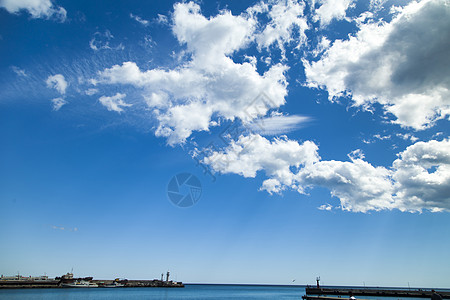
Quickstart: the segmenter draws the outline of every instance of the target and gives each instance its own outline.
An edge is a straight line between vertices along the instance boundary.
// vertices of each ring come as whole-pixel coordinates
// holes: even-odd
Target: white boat
[[[77,280],[77,281],[69,283],[61,283],[61,287],[72,288],[94,288],[98,287],[98,285],[94,283],[88,281],[82,280]]]
[[[114,282],[110,284],[104,285],[104,287],[109,288],[124,287],[125,285],[121,283],[114,281]]]

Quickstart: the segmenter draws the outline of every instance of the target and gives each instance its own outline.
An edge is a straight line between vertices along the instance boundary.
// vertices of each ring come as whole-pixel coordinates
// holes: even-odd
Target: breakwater
[[[431,298],[432,293],[432,289],[395,289],[373,288],[343,288],[335,287],[331,288],[315,287],[306,287],[306,295],[325,295],[348,296],[352,295],[355,296],[369,296],[392,297],[397,297],[402,298],[406,297],[417,298]],[[436,291],[441,295],[443,299],[450,299],[450,292]]]
[[[176,288],[180,288],[184,287],[184,283],[170,280],[161,280],[157,279],[151,280],[135,280],[121,279],[117,278],[113,280],[95,280],[91,277],[78,278],[74,278],[73,274],[69,273],[65,275],[51,279],[46,276],[36,277],[23,277],[18,275],[13,277],[0,277],[0,289],[13,289],[36,288],[116,288],[149,287]]]

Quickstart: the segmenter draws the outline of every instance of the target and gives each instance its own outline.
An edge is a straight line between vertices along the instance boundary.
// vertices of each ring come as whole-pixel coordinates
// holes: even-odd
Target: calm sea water
[[[179,299],[212,300],[231,299],[244,299],[242,300],[257,299],[266,300],[273,299],[288,300],[293,299],[300,300],[301,296],[305,294],[305,288],[297,286],[274,286],[224,285],[186,285],[186,288],[115,288],[109,289],[101,288],[79,289],[75,288],[61,289],[0,289],[0,299],[16,300],[28,299],[32,300],[37,299],[54,300],[58,299],[66,300],[91,299],[100,300],[109,299],[113,300],[154,299],[170,300]],[[363,297],[368,300],[416,300],[419,298],[404,298],[400,299],[392,297]],[[449,289],[439,289],[442,291],[450,291]],[[348,298],[343,296],[341,300],[347,300]]]
[[[130,299],[161,299],[165,300],[180,299],[186,299],[207,300],[212,299],[216,300],[227,299],[279,299],[286,300],[294,299],[299,300],[305,293],[304,287],[274,286],[251,286],[229,285],[186,285],[186,288],[117,288],[107,289],[101,288],[79,289],[40,289],[0,290],[0,299],[21,299],[48,299],[52,300],[61,299],[65,300],[92,299],[98,300],[109,299],[115,300]]]

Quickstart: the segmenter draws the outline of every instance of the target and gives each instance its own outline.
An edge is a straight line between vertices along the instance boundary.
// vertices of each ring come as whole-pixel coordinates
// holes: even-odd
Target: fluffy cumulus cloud
[[[301,187],[298,192],[305,193],[306,188],[317,186],[325,187],[331,191],[332,196],[339,198],[341,204],[341,208],[345,210],[359,212],[365,212],[371,210],[378,210],[395,208],[394,200],[392,197],[393,191],[393,184],[390,178],[391,174],[389,170],[383,167],[374,167],[369,163],[360,158],[351,157],[351,161],[321,161],[306,167],[299,171],[296,175],[296,179]]]
[[[320,6],[314,10],[313,21],[320,21],[321,26],[326,26],[330,24],[334,20],[341,20],[345,18],[347,9],[353,4],[354,0],[319,0]]]
[[[296,141],[289,140],[285,138],[276,138],[271,141],[257,134],[252,134],[247,136],[242,136],[236,141],[232,141],[230,145],[222,151],[213,152],[208,156],[204,158],[204,163],[209,165],[216,171],[223,173],[234,173],[246,177],[255,177],[257,172],[263,170],[270,178],[264,182],[262,188],[270,192],[279,192],[287,186],[291,186],[295,185],[294,180],[295,175],[290,169],[313,164],[319,160],[317,152],[318,148],[313,142],[307,141],[301,144]]]
[[[268,139],[262,135],[278,135],[302,126],[311,120],[305,117],[284,115],[272,112],[285,103],[287,92],[287,61],[284,47],[294,41],[300,46],[306,42],[305,30],[309,27],[303,16],[304,4],[298,1],[285,0],[259,2],[238,16],[224,9],[218,15],[207,17],[203,15],[199,5],[193,2],[176,3],[169,22],[173,34],[183,49],[177,67],[144,69],[131,60],[101,70],[91,82],[96,85],[93,94],[102,90],[100,85],[116,85],[115,89],[134,87],[142,96],[141,100],[146,110],[152,112],[157,122],[155,134],[166,138],[169,145],[184,143],[194,132],[206,131],[226,120],[233,121],[237,118],[251,132],[232,139],[225,148],[202,151],[201,161],[216,172],[238,174],[244,177],[254,177],[259,173],[266,174],[261,189],[271,193],[280,193],[284,190],[291,189],[303,194],[318,186],[328,189],[339,202],[337,206],[344,210],[362,212],[396,209],[413,212],[450,210],[449,199],[450,183],[449,140],[417,142],[400,153],[391,166],[374,166],[366,160],[362,151],[358,149],[350,153],[347,161],[321,160],[317,144],[311,141],[299,142],[284,137]],[[419,3],[413,2],[397,11],[391,22],[375,21],[367,14],[356,20],[358,31],[344,40],[332,41],[318,33],[318,44],[311,54],[315,61],[303,60],[308,87],[327,89],[331,101],[340,96],[350,96],[354,105],[368,109],[377,102],[394,117],[393,122],[405,127],[424,129],[450,114],[449,71],[450,7],[445,0],[425,0]],[[324,1],[313,4],[313,18],[324,27],[336,19],[343,19],[354,1]],[[101,96],[98,101],[109,110],[121,113],[133,104],[124,101],[126,94],[120,92],[113,96]],[[281,60],[241,55],[250,46],[262,53],[277,47],[281,50]],[[257,69],[258,61],[267,62],[263,72]],[[334,207],[325,203],[319,209],[330,210]],[[51,84],[60,85],[56,79]],[[376,139],[385,139],[380,135]]]
[[[300,47],[306,40],[305,32],[309,27],[306,19],[304,16],[304,3],[300,1],[288,0],[284,1],[269,1],[269,3],[261,2],[247,9],[247,11],[252,17],[256,18],[263,13],[268,18],[268,22],[265,24],[260,32],[256,34],[256,41],[259,48],[267,48],[274,44],[284,51],[284,44],[289,43],[296,40]],[[299,35],[298,37],[294,38],[294,31],[297,30]]]
[[[55,74],[57,75],[52,75],[47,78],[46,83],[47,87],[53,89],[55,89],[61,96],[62,97],[58,97],[51,100],[53,106],[53,110],[56,111],[60,110],[61,107],[68,103],[64,98],[65,98],[66,91],[68,84],[65,78],[62,74]]]
[[[242,136],[224,149],[217,151],[213,151],[203,159],[203,163],[207,164],[217,172],[238,174],[245,177],[255,177],[258,171],[264,171],[268,178],[262,184],[262,189],[272,193],[278,193],[287,188],[296,190],[302,194],[306,194],[308,189],[319,186],[329,189],[332,195],[340,200],[340,209],[356,212],[362,212],[398,209],[402,211],[419,212],[425,209],[433,211],[450,210],[450,140],[423,142],[418,142],[399,154],[399,158],[394,161],[391,168],[377,167],[364,160],[364,156],[361,150],[356,150],[349,154],[350,161],[319,160],[318,148],[313,142],[307,141],[301,144],[295,141],[275,138],[271,141],[256,134],[246,136]],[[321,205],[322,209],[331,210],[328,205]]]
[[[62,21],[66,20],[66,10],[62,7],[57,6],[53,4],[51,0],[0,0],[0,7],[5,8],[8,12],[13,13],[18,13],[22,10],[26,10],[34,18],[47,18],[54,17]]]
[[[110,97],[106,96],[103,96],[99,98],[99,102],[104,106],[106,107],[108,111],[114,111],[120,113],[124,111],[122,107],[128,107],[132,106],[132,104],[128,104],[123,100],[126,96],[126,94],[118,93],[115,95]]]
[[[274,1],[267,5],[260,3],[240,15],[232,15],[231,11],[223,10],[217,15],[208,18],[202,15],[199,5],[192,2],[175,4],[172,16],[172,30],[179,43],[185,46],[190,59],[182,62],[178,68],[141,70],[135,62],[125,62],[102,71],[94,82],[100,84],[128,84],[140,88],[146,103],[154,113],[158,123],[155,135],[166,137],[170,145],[182,143],[195,131],[206,131],[214,124],[218,124],[212,119],[219,118],[230,120],[238,118],[245,122],[264,116],[269,110],[284,105],[287,92],[287,84],[285,76],[288,67],[282,63],[274,64],[261,75],[257,70],[255,59],[240,63],[234,61],[231,57],[237,51],[248,48],[254,42],[264,48],[280,41],[289,42],[293,33],[293,27],[301,27],[303,31],[308,27],[301,17],[304,6],[293,1],[279,1],[278,5]],[[265,27],[259,28],[257,18],[263,13],[267,14],[270,21]]]
[[[60,94],[64,95],[66,92],[66,91],[68,84],[64,76],[60,74],[55,74],[57,75],[52,75],[47,78],[46,83],[48,88],[52,88],[57,90]]]
[[[429,209],[433,211],[450,210],[450,140],[447,139],[442,141],[418,142],[406,149],[393,164],[395,185],[397,193],[396,197],[399,202],[398,206],[405,210],[419,210],[423,208]]]
[[[330,100],[344,95],[352,97],[354,105],[369,109],[373,103],[380,103],[387,112],[394,116],[394,122],[402,126],[420,130],[432,126],[435,121],[447,117],[450,113],[450,43],[450,6],[446,0],[425,0],[419,3],[413,2],[403,8],[398,8],[391,22],[368,22],[361,24],[358,32],[345,40],[336,40],[318,61],[312,62],[304,61],[307,84],[311,87],[323,88],[328,91]]]

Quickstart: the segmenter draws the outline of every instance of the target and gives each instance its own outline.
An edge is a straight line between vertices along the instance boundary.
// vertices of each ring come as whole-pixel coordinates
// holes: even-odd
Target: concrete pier
[[[397,297],[402,298],[402,297],[425,298],[431,298],[432,293],[432,289],[393,289],[371,288],[341,288],[337,287],[333,288],[313,287],[306,287],[306,295],[326,295],[347,296],[351,295],[356,296],[370,296],[393,297]],[[442,292],[437,289],[437,293],[441,295],[443,299],[450,299],[450,292]]]
[[[35,288],[62,288],[64,283],[70,283],[79,280],[87,281],[97,285],[100,288],[108,288],[113,287],[118,288],[141,287],[150,287],[173,288],[180,288],[184,287],[184,283],[168,280],[163,281],[158,279],[150,280],[129,280],[125,279],[121,280],[117,279],[113,280],[94,280],[90,277],[81,278],[65,277],[67,275],[53,279],[37,280],[26,277],[18,279],[2,278],[0,280],[0,289],[12,289]]]

